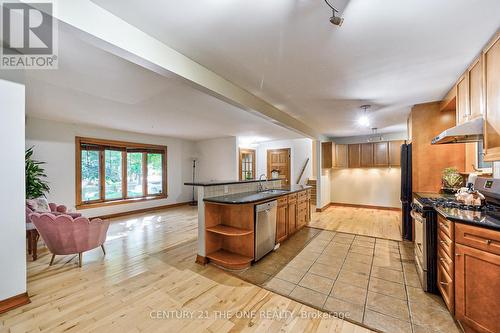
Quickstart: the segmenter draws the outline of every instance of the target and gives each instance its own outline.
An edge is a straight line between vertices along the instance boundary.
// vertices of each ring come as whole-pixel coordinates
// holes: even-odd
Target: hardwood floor
[[[28,290],[32,303],[0,315],[0,332],[143,332],[245,331],[342,332],[370,332],[366,329],[333,317],[323,318],[325,314],[287,298],[248,283],[211,265],[203,266],[194,263],[196,255],[197,223],[196,208],[186,206],[152,214],[140,215],[114,220],[110,227],[106,244],[107,255],[104,257],[100,248],[85,253],[83,267],[78,269],[76,256],[57,256],[53,266],[48,266],[50,256],[47,251],[40,251],[39,259],[34,263],[28,258]],[[240,318],[244,310],[248,317]],[[266,311],[267,317],[262,315],[262,311]]]
[[[400,226],[401,222],[401,212],[388,210],[382,210],[366,208],[361,208],[337,206],[332,206],[321,212],[314,212],[308,226],[328,230],[348,233],[395,240],[402,241]]]

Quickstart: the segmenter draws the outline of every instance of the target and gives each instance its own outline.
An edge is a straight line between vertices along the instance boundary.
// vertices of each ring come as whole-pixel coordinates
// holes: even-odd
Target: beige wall
[[[335,203],[341,203],[389,207],[400,207],[400,192],[401,168],[356,168],[354,169],[334,169],[331,175],[331,201]]]

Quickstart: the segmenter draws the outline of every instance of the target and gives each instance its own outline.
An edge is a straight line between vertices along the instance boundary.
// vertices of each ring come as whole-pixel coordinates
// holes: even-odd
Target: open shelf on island
[[[208,254],[207,257],[216,264],[227,268],[234,269],[241,269],[250,266],[250,264],[253,259],[249,257],[231,252],[223,249],[218,250],[218,251]]]
[[[209,232],[210,232],[227,236],[242,236],[251,234],[254,231],[245,229],[233,227],[221,224],[210,227],[205,229]]]

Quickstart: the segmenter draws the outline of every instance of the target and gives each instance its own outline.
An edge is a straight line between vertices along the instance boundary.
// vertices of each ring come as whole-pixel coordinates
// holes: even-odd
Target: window
[[[76,137],[76,144],[77,185],[76,194],[78,208],[88,208],[111,204],[124,203],[141,200],[147,200],[167,197],[166,171],[167,147],[161,146],[85,138]]]
[[[244,149],[240,148],[239,153],[239,176],[240,180],[251,180],[255,179],[255,150],[251,149]]]

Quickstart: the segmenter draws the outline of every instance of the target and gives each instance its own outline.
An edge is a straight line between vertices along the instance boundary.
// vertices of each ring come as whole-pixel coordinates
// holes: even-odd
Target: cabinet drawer
[[[284,196],[279,198],[278,197],[277,202],[278,206],[288,205],[286,204],[288,204],[288,200],[287,196]]]
[[[438,229],[438,249],[440,248],[451,258],[453,258],[454,254],[453,249],[454,251],[454,245],[452,240],[446,234],[442,229]]]
[[[307,193],[306,191],[302,191],[298,193],[298,200],[305,199],[307,199]]]
[[[454,239],[454,235],[453,222],[450,221],[446,219],[440,215],[438,215],[438,229],[441,230],[452,240]]]
[[[311,199],[311,190],[307,190],[307,199]]]
[[[442,264],[438,263],[438,269],[437,274],[438,282],[438,288],[440,291],[444,301],[449,310],[453,315],[454,311],[454,282],[450,275],[446,271],[446,270]]]
[[[288,202],[294,201],[293,202],[297,201],[297,193],[293,193],[293,194],[288,195]]]
[[[458,243],[489,252],[495,254],[500,255],[500,231],[496,231],[468,225],[457,223],[455,225],[455,239],[456,243]]]
[[[440,247],[438,247],[438,257],[437,255],[438,264],[442,265],[445,270],[449,276],[453,276],[454,274],[454,263],[451,257]]]

